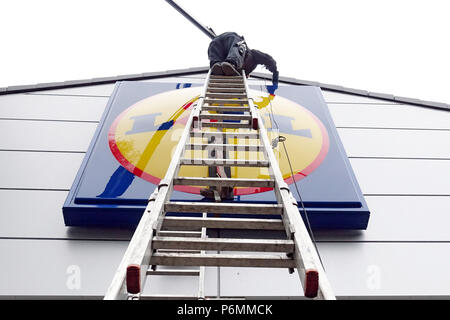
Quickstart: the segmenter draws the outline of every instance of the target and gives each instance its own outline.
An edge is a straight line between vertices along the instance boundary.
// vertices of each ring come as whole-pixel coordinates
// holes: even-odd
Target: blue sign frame
[[[137,102],[150,96],[176,89],[181,89],[199,85],[188,83],[175,83],[133,82],[123,81],[117,83],[108,103],[63,207],[64,222],[68,226],[136,227],[146,206],[148,197],[155,190],[155,185],[136,176],[119,164],[109,150],[107,138],[107,132],[113,122],[122,111]],[[277,95],[294,101],[313,113],[325,125],[329,140],[329,149],[321,164],[306,178],[296,182],[306,209],[312,229],[366,229],[370,213],[332,119],[319,87],[310,86],[282,85],[277,89]],[[251,203],[275,203],[275,197],[267,192],[238,196],[235,201]],[[201,196],[175,191],[171,199],[179,201],[204,201]],[[300,200],[292,183],[290,187],[301,208]],[[261,87],[251,87],[260,91]],[[280,123],[284,120],[278,117]],[[304,217],[304,211],[299,213]]]

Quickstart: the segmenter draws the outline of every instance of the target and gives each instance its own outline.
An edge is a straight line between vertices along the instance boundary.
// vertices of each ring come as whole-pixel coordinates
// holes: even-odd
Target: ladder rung
[[[230,77],[225,77],[227,78],[210,78],[209,84],[214,83],[237,83],[244,84],[242,77],[238,77],[234,78]]]
[[[247,98],[247,97],[246,93],[219,93],[207,92],[206,95],[207,97],[214,98],[220,98],[224,99],[229,98]]]
[[[211,177],[205,178],[183,177],[178,177],[173,180],[174,185],[186,185],[205,186],[228,187],[254,187],[269,188],[273,188],[275,183],[273,179],[258,179],[224,178],[217,178]]]
[[[183,266],[212,266],[235,267],[258,267],[281,268],[295,268],[295,264],[294,260],[280,254],[264,255],[251,255],[229,254],[203,254],[199,255],[193,254],[169,254],[155,253],[151,258],[151,265],[167,265],[174,266],[178,265]]]
[[[250,128],[251,124],[249,123],[243,123],[223,122],[204,122],[200,125],[202,125],[202,127],[221,128],[239,129],[240,128]]]
[[[161,253],[188,253],[197,254],[202,252],[200,250],[196,250],[180,249],[159,249],[158,251]]]
[[[228,76],[214,75],[210,75],[210,79],[219,79],[223,80],[230,79],[238,79],[242,80],[243,79],[242,75],[236,76]]]
[[[205,98],[204,101],[204,103],[213,104],[224,104],[247,105],[248,103],[248,99],[219,99],[209,98]]]
[[[227,82],[229,83],[215,82],[210,82],[208,85],[207,90],[208,90],[212,88],[237,88],[245,90],[245,87],[243,83],[233,83]]]
[[[226,203],[200,202],[169,202],[165,204],[165,212],[203,213],[201,212],[214,213],[243,214],[279,215],[283,214],[282,213],[283,207],[278,204],[270,204]]]
[[[216,132],[202,131],[198,131],[196,132],[192,132],[190,133],[191,137],[194,137],[209,138],[213,136],[218,137],[225,137],[225,139],[231,138],[242,139],[258,139],[260,135],[256,132],[238,132],[234,133],[230,132],[222,133],[224,132]]]
[[[248,106],[215,106],[206,105],[202,106],[202,108],[203,111],[208,111],[227,112],[249,112],[250,110]]]
[[[207,92],[206,92],[207,94],[212,93],[245,93],[245,88],[228,88],[212,87],[214,88],[209,88]]]
[[[201,113],[200,116],[201,119],[208,119],[227,120],[244,120],[248,121],[252,119],[251,115],[249,114],[221,114],[205,113]]]
[[[180,160],[180,165],[207,166],[225,166],[248,167],[268,167],[270,163],[266,160],[253,160],[231,159],[226,159],[190,158],[184,158]]]
[[[279,240],[257,239],[238,239],[218,238],[214,238],[194,239],[196,238],[163,237],[155,236],[152,241],[152,247],[155,249],[180,249],[213,251],[246,251],[269,252],[281,252],[292,253],[294,248],[294,242],[291,240]]]
[[[199,270],[178,269],[163,269],[151,270],[150,267],[147,271],[147,275],[160,275],[179,276],[198,276],[200,272]]]
[[[186,147],[187,150],[202,150],[206,149],[210,150],[215,149],[224,149],[228,151],[250,151],[254,152],[263,150],[265,146],[259,145],[249,145],[227,144],[197,144],[193,143],[195,144],[187,144]]]
[[[158,236],[181,237],[201,237],[201,232],[199,231],[181,231],[163,230],[165,231],[160,231],[158,232]]]
[[[195,229],[203,227],[207,228],[228,229],[237,229],[260,230],[285,230],[282,220],[274,219],[260,219],[238,218],[206,218],[184,217],[169,217],[165,216],[163,223],[163,228],[190,228]]]

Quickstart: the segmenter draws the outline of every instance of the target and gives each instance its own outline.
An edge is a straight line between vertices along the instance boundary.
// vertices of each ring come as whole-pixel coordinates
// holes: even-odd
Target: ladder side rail
[[[275,181],[275,186],[274,190],[278,201],[283,205],[284,209],[283,219],[287,225],[285,225],[288,235],[294,233],[295,252],[294,256],[303,288],[307,285],[306,280],[306,271],[318,271],[319,279],[318,297],[334,300],[335,298],[332,288],[323,269],[318,255],[306,228],[300,215],[297,206],[293,203],[289,188],[283,178],[279,166],[274,154],[268,138],[267,131],[262,123],[261,115],[255,109],[252,99],[249,99],[249,107],[253,109],[258,120],[260,133],[260,138],[265,148],[264,152],[269,162],[269,171]],[[244,74],[244,81],[248,91],[248,85]]]
[[[186,146],[191,134],[191,128],[202,126],[198,117],[203,105],[210,77],[211,69],[208,73],[203,87],[202,94],[190,115],[178,144],[173,155],[165,176],[160,182],[158,189],[159,193],[157,198],[155,201],[155,209],[158,213],[158,219],[154,227],[155,231],[160,231],[165,214],[164,209],[165,204],[170,198],[173,188],[174,178],[178,176],[179,171],[182,164],[180,160],[183,156],[186,150]],[[197,115],[197,123],[195,126],[194,121]]]
[[[153,208],[152,208],[155,219],[151,228],[151,236],[147,236],[140,239],[140,243],[137,247],[138,250],[145,248],[145,252],[141,251],[134,257],[132,256],[129,262],[129,266],[134,265],[141,266],[141,274],[145,274],[145,273],[149,266],[152,253],[152,245],[151,241],[154,234],[155,236],[160,229],[165,215],[164,207],[165,203],[169,200],[173,189],[173,179],[178,173],[180,167],[179,160],[185,149],[186,142],[189,136],[191,126],[193,122],[194,110],[191,113],[181,138],[175,150],[165,176],[160,182],[158,186],[158,193]],[[147,277],[141,276],[139,280],[140,284],[140,288],[144,288]],[[197,106],[193,108],[198,108],[198,104]]]
[[[153,209],[158,191],[156,189],[149,198],[149,202],[136,229],[124,255],[115,273],[112,281],[104,297],[104,300],[125,300],[128,298],[128,294],[126,286],[126,277],[127,269],[130,263],[130,261],[135,260],[137,255],[141,256],[141,263],[143,263],[142,252],[147,252],[150,248],[141,249],[142,245],[145,245],[145,241],[149,243],[153,235],[153,226],[157,217],[154,213]]]
[[[197,109],[196,107],[193,111],[193,117],[192,128],[195,128],[200,129],[200,117],[199,117],[202,110],[202,108],[207,92],[211,74],[211,70],[210,70],[207,75],[203,86],[202,93],[198,100],[197,105]]]
[[[199,269],[199,277],[198,294],[198,298],[201,299],[205,300],[205,275],[206,269],[204,266],[200,266]],[[201,232],[201,239],[206,239],[207,237],[206,227],[202,227]],[[208,213],[204,212],[202,214],[202,218],[207,218],[207,214]],[[201,254],[202,255],[206,253],[207,252],[203,250],[202,249]]]
[[[258,121],[257,110],[255,106],[254,107],[253,99],[254,98],[250,97],[250,92],[247,79],[246,80],[246,75],[244,70],[242,70],[242,76],[245,88],[246,96],[248,101],[248,105],[250,110],[251,118],[250,127],[255,130],[257,130],[259,125],[259,119]]]
[[[313,244],[311,238],[310,238],[302,219],[298,213],[297,217],[302,221],[299,221],[299,229],[302,229],[300,234],[306,235],[299,241],[304,241],[306,246],[307,246],[311,249],[312,248],[311,254],[316,266],[319,276],[319,286],[318,290],[317,299],[332,300],[336,300],[335,294],[333,289],[323,268],[322,264]],[[296,199],[290,194],[291,200],[295,207],[298,205]],[[296,253],[297,255],[300,253]]]
[[[186,142],[189,138],[194,116],[201,107],[209,79],[210,73],[208,73],[203,92],[203,96],[199,98],[198,102],[191,113],[184,129],[182,135],[173,155],[165,176],[160,182],[157,189],[152,195],[153,198],[147,207],[141,219],[124,256],[118,268],[111,284],[105,296],[104,300],[123,299],[128,299],[127,280],[127,271],[130,266],[135,266],[139,273],[139,275],[134,282],[138,282],[133,285],[136,291],[140,291],[144,286],[146,278],[146,274],[150,261],[152,253],[151,240],[156,231],[160,229],[164,215],[164,205],[170,196],[173,186],[173,179],[177,174],[179,170],[181,156],[185,150]]]

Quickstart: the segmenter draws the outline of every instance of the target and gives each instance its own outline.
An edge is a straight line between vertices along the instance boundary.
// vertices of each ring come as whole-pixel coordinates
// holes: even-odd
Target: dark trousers
[[[217,167],[215,166],[209,166],[208,171],[209,177],[217,177]],[[231,178],[231,168],[229,167],[224,167],[224,170],[227,177],[225,178]],[[209,151],[209,158],[213,158],[212,159],[216,158],[216,151],[217,150],[213,149]],[[208,139],[208,144],[212,144],[215,143],[216,138],[213,136],[212,137]],[[223,158],[227,158],[227,153],[228,152],[224,151]],[[222,142],[225,143],[227,142]]]
[[[237,70],[241,70],[244,62],[246,47],[244,40],[244,38],[233,32],[227,32],[218,36],[212,40],[209,46],[208,51],[208,55],[210,62],[210,68],[216,63],[225,61],[230,63],[234,65]]]

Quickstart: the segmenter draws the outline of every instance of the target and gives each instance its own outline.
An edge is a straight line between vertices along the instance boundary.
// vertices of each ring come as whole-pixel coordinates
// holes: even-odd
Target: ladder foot
[[[130,294],[137,294],[141,292],[140,279],[140,273],[141,267],[140,265],[132,264],[127,267],[126,278],[127,292]]]
[[[317,297],[319,286],[319,275],[317,270],[306,270],[305,274],[305,284],[304,293],[305,297],[309,298],[313,298]]]
[[[257,130],[258,128],[258,120],[257,118],[253,118],[252,121],[252,129]]]

